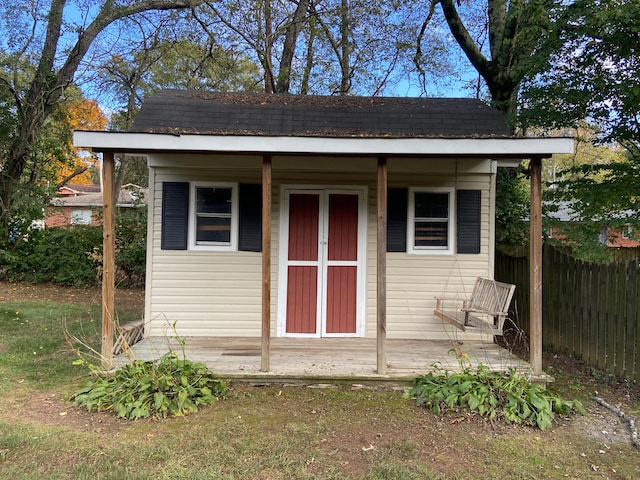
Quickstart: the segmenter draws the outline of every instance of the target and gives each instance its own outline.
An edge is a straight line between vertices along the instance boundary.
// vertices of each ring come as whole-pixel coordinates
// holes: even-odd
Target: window
[[[237,215],[237,188],[236,184],[210,183],[192,183],[191,188],[192,215],[191,222],[191,247],[196,249],[229,250],[234,250],[236,246],[238,220]]]
[[[70,223],[74,225],[92,225],[92,211],[89,209],[75,209],[71,211],[71,216]]]
[[[450,188],[440,188],[438,189],[410,189],[409,202],[409,218],[408,227],[409,253],[453,254],[453,234],[454,190]]]
[[[622,230],[622,238],[627,239],[631,238],[632,234],[632,228],[630,224],[625,224]]]

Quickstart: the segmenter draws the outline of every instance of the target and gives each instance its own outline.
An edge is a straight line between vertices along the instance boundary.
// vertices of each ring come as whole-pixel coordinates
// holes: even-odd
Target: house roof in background
[[[101,192],[101,185],[86,185],[72,184],[68,184],[63,186],[58,189],[57,193],[61,195],[81,195],[89,193],[97,193]]]
[[[240,136],[359,137],[387,138],[392,137],[425,138],[502,138],[511,136],[504,115],[479,100],[466,98],[427,98],[320,96],[245,93],[212,93],[195,91],[165,90],[146,98],[130,131],[151,133],[229,135]]]
[[[73,196],[64,196],[53,198],[50,203],[54,207],[103,207],[103,195],[100,191],[99,193],[89,193]],[[139,204],[146,205],[146,196],[148,193],[148,188],[144,188],[129,184],[122,187],[118,196],[117,205],[121,207],[134,206]]]

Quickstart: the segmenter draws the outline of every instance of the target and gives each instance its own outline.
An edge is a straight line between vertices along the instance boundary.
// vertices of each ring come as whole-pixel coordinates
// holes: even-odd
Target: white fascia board
[[[569,138],[404,138],[340,137],[283,137],[261,136],[205,135],[184,135],[137,133],[75,131],[74,136],[74,146],[98,151],[105,150],[127,153],[129,151],[145,152],[160,151],[212,152],[227,153],[233,152],[282,154],[367,155],[460,156],[494,156],[519,158],[533,156],[544,156],[556,153],[573,153],[573,140]]]

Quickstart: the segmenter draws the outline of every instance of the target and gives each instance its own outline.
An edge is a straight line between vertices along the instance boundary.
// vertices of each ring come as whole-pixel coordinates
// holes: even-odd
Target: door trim
[[[368,207],[367,186],[302,185],[282,185],[280,189],[280,203],[278,253],[278,281],[277,326],[276,331],[278,337],[298,337],[309,338],[332,337],[365,337],[366,303],[366,274]],[[314,193],[320,194],[321,218],[321,224],[319,228],[319,242],[322,258],[319,263],[323,266],[318,283],[317,320],[315,334],[286,333],[286,317],[288,282],[289,208],[289,195],[297,193],[303,194]],[[344,334],[326,334],[325,307],[327,291],[326,279],[327,253],[326,247],[328,219],[328,194],[358,194],[358,235],[356,322],[356,332]]]

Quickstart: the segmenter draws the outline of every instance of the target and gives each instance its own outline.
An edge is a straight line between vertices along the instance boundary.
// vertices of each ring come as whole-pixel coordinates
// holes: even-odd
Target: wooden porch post
[[[377,373],[382,375],[386,374],[386,263],[387,241],[387,159],[383,157],[378,158],[377,175],[377,290]]]
[[[272,165],[271,156],[265,155],[263,159],[262,182],[262,331],[261,354],[261,370],[267,373],[270,369],[270,339],[271,317],[271,204],[272,176]]]
[[[103,237],[103,262],[102,285],[102,325],[101,352],[103,368],[109,370],[113,368],[114,317],[115,301],[115,219],[114,164],[114,154],[110,152],[103,152]]]
[[[542,186],[541,179],[542,161],[540,157],[535,157],[530,160],[531,180],[530,235],[530,362],[534,375],[542,375]]]

